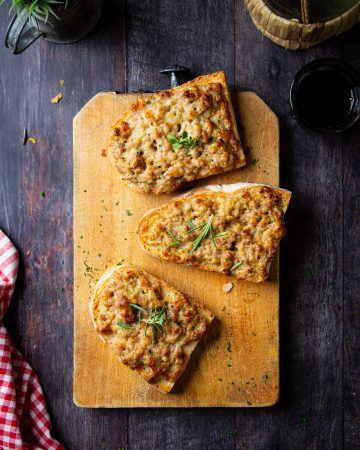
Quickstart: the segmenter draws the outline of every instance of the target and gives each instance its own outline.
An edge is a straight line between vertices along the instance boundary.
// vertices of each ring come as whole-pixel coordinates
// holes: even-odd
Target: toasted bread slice
[[[241,144],[224,71],[220,71],[209,75],[201,76],[176,88],[140,97],[132,106],[114,125],[108,144],[108,151],[123,180],[129,185],[144,193],[171,193],[181,188],[185,183],[244,166],[246,162]]]
[[[198,342],[207,331],[213,318],[212,313],[207,309],[192,301],[186,296],[163,281],[132,265],[114,266],[107,270],[97,284],[90,305],[90,313],[95,329],[100,336],[111,348],[121,362],[134,370],[149,383],[164,392],[170,392],[175,383],[183,372]]]
[[[261,184],[238,183],[229,185],[217,185],[196,189],[171,201],[156,209],[150,211],[141,219],[136,230],[141,247],[146,253],[164,260],[234,276],[238,279],[254,282],[262,282],[268,278],[270,265],[275,254],[280,240],[286,233],[284,217],[291,195],[289,191]]]

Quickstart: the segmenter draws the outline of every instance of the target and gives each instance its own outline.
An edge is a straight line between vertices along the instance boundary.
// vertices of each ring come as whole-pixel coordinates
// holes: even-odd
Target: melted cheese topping
[[[123,268],[119,267],[109,276],[100,281],[92,305],[92,316],[97,330],[109,344],[111,348],[123,363],[139,373],[146,380],[151,383],[159,384],[167,382],[172,386],[184,370],[188,359],[196,343],[207,330],[210,321],[209,317],[210,313],[206,314],[198,305],[190,304],[186,296],[154,277],[134,267]],[[165,306],[163,325],[157,328],[150,325],[146,326],[146,321],[152,311],[159,311]],[[140,311],[129,304],[133,303],[146,310],[146,312]]]
[[[286,207],[281,196],[274,189],[264,186],[250,187],[230,193],[216,192],[204,192],[185,196],[168,203],[155,212],[144,217],[140,223],[137,231],[141,243],[145,250],[151,254],[172,262],[194,266],[221,273],[233,275],[237,278],[255,282],[264,281],[268,276],[269,265],[277,250],[278,242],[286,233],[284,222],[284,212]],[[212,217],[212,240],[210,231],[201,241],[196,250],[192,252],[192,243],[204,232],[204,227],[191,231],[192,227],[189,220],[196,228],[204,224]]]
[[[224,77],[224,83],[203,83],[192,82],[171,90],[161,92],[139,99],[128,113],[115,125],[109,143],[110,154],[122,178],[143,192],[170,193],[180,188],[184,183],[233,169],[245,165],[245,160],[235,124],[232,119],[228,102],[224,91],[227,87]],[[169,142],[168,136],[172,135],[177,139],[181,139],[184,134],[196,144],[192,146],[176,148]]]

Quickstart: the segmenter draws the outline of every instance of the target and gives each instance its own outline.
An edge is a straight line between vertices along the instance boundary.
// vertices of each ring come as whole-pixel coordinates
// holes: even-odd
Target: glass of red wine
[[[311,62],[305,65],[296,75],[292,83],[290,91],[290,103],[293,115],[298,122],[304,126],[310,129],[321,132],[340,132],[346,130],[356,122],[360,116],[360,78],[359,74],[353,67],[339,59],[329,58],[323,58]]]

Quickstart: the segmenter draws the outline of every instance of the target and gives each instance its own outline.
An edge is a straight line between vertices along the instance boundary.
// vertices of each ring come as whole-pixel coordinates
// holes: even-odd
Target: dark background
[[[0,225],[21,251],[21,264],[17,289],[7,316],[7,323],[14,340],[39,374],[52,415],[55,436],[69,449],[188,449],[357,449],[360,441],[360,322],[359,285],[360,239],[358,226],[360,215],[360,123],[342,135],[321,135],[302,129],[289,115],[288,94],[292,78],[303,64],[318,57],[331,56],[345,59],[360,70],[359,26],[310,50],[297,52],[287,51],[264,38],[254,27],[241,0],[177,0],[105,1],[104,14],[95,32],[79,43],[61,46],[39,41],[22,55],[14,56],[3,46],[0,50]],[[262,97],[279,116],[281,127],[281,185],[295,193],[287,217],[288,235],[283,241],[281,251],[281,399],[275,407],[259,409],[180,409],[90,410],[75,407],[72,400],[73,303],[72,268],[72,117],[96,93],[103,90],[125,91],[168,87],[168,79],[159,74],[159,68],[175,62],[191,67],[194,76],[224,68],[233,89],[252,90]],[[21,145],[24,127],[38,140],[36,144]],[[9,19],[7,6],[2,6],[0,13],[1,35]],[[62,90],[65,98],[54,106],[49,100]],[[63,89],[57,85],[60,79],[66,80]]]

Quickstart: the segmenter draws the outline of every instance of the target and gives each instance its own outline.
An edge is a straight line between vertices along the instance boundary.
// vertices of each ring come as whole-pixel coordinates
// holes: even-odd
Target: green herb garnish
[[[182,135],[180,139],[176,138],[175,136],[171,134],[167,135],[167,138],[170,143],[174,149],[182,149],[184,150],[186,154],[196,145],[198,141],[197,140],[192,138],[193,137],[188,137],[187,131],[183,131]]]
[[[142,318],[141,313],[148,314],[148,310],[135,303],[130,303],[130,306],[138,310],[138,320],[139,324],[144,321],[145,327],[144,334],[146,338],[148,326],[151,326],[152,338],[152,344],[154,344],[154,328],[159,332],[163,332],[163,326],[165,318],[166,309],[165,304],[159,311],[157,308],[153,309],[151,307],[149,314],[147,318]],[[127,326],[124,328],[128,328]]]
[[[213,229],[212,224],[210,224],[210,228],[209,233],[210,231],[210,237],[212,241],[215,248],[218,249],[218,248],[215,242],[215,238],[224,236],[228,234],[227,232],[220,233],[216,234],[213,233]]]
[[[251,160],[251,163],[254,167],[256,165],[259,160],[259,158],[255,158]]]
[[[202,232],[198,237],[198,238],[193,241],[189,254],[191,254],[197,249],[201,242],[207,235],[209,233],[214,215],[213,213],[208,220],[207,222],[202,225],[191,230],[192,231],[193,231],[198,228],[201,228],[202,226],[203,230]]]
[[[227,351],[227,352],[231,352],[231,344],[232,343],[228,342],[226,347]]]
[[[132,327],[132,326],[126,323],[122,322],[118,322],[117,325],[122,328],[127,329],[131,329]]]
[[[151,101],[146,101],[146,105],[150,105],[151,103]]]
[[[203,223],[202,225],[196,226],[190,221],[187,221],[187,223],[191,226],[190,230],[189,230],[184,234],[187,234],[192,232],[196,230],[204,227],[207,223],[208,222]]]
[[[130,302],[130,306],[133,308],[137,309],[142,312],[146,313],[147,311],[146,309],[137,304],[131,303]]]
[[[146,335],[148,326],[151,326],[152,336],[152,344],[154,344],[154,327],[158,330],[156,331],[162,332],[163,330],[164,318],[165,320],[166,307],[164,306],[160,309],[158,311],[156,307],[153,311],[151,308],[148,318],[139,320],[145,323],[145,329],[144,333],[146,337]]]
[[[230,268],[230,272],[232,272],[233,271],[241,265],[243,264],[243,260],[241,260],[236,263]]]
[[[132,214],[130,210],[126,209],[126,215],[128,216],[132,216]]]
[[[192,254],[200,244],[203,238],[204,238],[209,234],[215,248],[218,249],[218,248],[215,242],[215,238],[227,235],[229,233],[225,232],[216,234],[214,234],[212,225],[212,221],[214,216],[214,214],[212,214],[208,221],[199,226],[195,226],[191,220],[186,220],[187,224],[191,227],[185,234],[187,234],[193,232],[198,229],[203,229],[203,230],[199,237],[192,243],[192,247],[190,251],[189,250],[189,254]]]
[[[40,192],[40,196],[44,198],[46,196],[45,192]]]
[[[139,305],[138,304],[130,303],[130,305],[133,309],[134,308],[138,310],[138,319],[139,325],[142,320],[141,316],[141,312],[146,313],[147,313],[147,310]]]
[[[169,229],[165,228],[165,230],[170,236],[173,240],[173,242],[168,246],[170,247],[179,246],[180,244],[180,243],[179,239],[174,236],[174,235]]]

